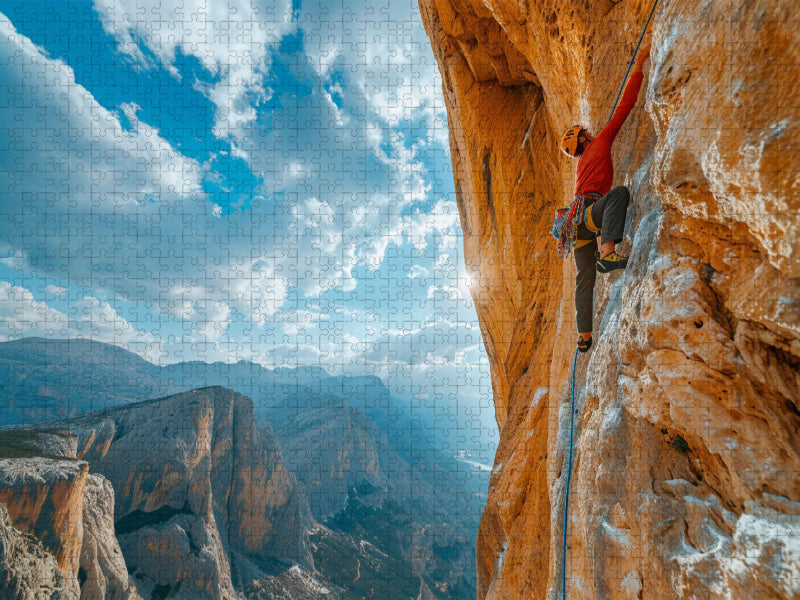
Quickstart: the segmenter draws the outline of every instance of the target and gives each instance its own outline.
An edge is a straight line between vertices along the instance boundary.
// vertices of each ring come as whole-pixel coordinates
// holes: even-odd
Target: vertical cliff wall
[[[25,458],[0,459],[0,597],[21,600],[45,598],[68,600],[80,598],[124,600],[142,600],[128,574],[114,528],[114,493],[109,481],[100,475],[89,472],[89,466],[86,462],[74,460],[75,437],[32,431],[27,436],[32,455]],[[47,450],[48,456],[32,456],[38,451]]]
[[[577,361],[577,408],[569,525],[568,585],[571,598],[791,598],[800,596],[800,261],[799,179],[792,167],[800,134],[798,25],[800,5],[790,0],[678,2],[662,0],[652,21],[653,48],[639,102],[614,143],[615,185],[628,185],[633,195],[621,253],[632,255],[627,271],[599,277],[595,292],[595,348]],[[573,298],[574,264],[558,260],[550,233],[553,210],[571,201],[575,164],[557,151],[558,135],[577,122],[595,133],[605,124],[652,2],[648,0],[598,1],[420,0],[421,13],[442,73],[457,194],[468,268],[477,282],[473,294],[490,362],[500,442],[478,540],[479,598],[560,598],[562,519],[569,415],[569,377],[576,335]]]
[[[270,428],[256,429],[251,399],[224,388],[210,387],[85,415],[65,422],[65,427],[78,438],[77,455],[110,480],[116,493],[115,530],[128,567],[144,596],[187,598],[240,598],[237,590],[266,575],[273,562],[290,560],[304,566],[313,566],[307,534],[313,523],[306,499],[285,466],[278,443]]]
[[[54,556],[46,550],[40,540],[13,527],[11,519],[5,506],[0,503],[0,597],[24,600],[37,600],[41,598],[55,598],[59,600],[77,600],[79,596],[73,584],[64,577]]]

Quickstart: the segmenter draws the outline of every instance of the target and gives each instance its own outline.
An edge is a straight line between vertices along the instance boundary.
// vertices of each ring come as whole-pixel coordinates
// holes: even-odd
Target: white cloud
[[[264,85],[264,77],[270,67],[270,49],[295,28],[292,18],[291,0],[228,0],[221,2],[206,0],[95,0],[94,5],[107,32],[116,38],[120,51],[146,66],[153,66],[140,45],[144,45],[176,78],[180,76],[175,64],[178,51],[185,56],[194,56],[217,81],[206,87],[205,93],[216,107],[215,135],[221,139],[233,139],[242,137],[256,118],[257,106],[268,99],[272,92]],[[235,145],[234,150],[242,157],[247,153]]]
[[[414,264],[410,269],[407,276],[412,279],[416,279],[418,278],[425,279],[429,276],[429,271],[425,268],[420,265]]]
[[[53,296],[60,297],[66,294],[67,288],[55,285],[48,285],[44,288],[46,293]]]
[[[267,258],[255,257],[257,258],[240,258],[233,261],[224,269],[216,269],[214,278],[218,284],[205,291],[204,297],[218,299],[235,308],[252,322],[260,326],[279,311],[288,291],[288,282],[277,274],[271,261]]]
[[[463,291],[458,286],[448,285],[437,286],[433,285],[428,287],[427,298],[430,299],[445,303],[449,301],[464,300],[468,299],[463,295]]]
[[[24,288],[12,285],[5,281],[0,281],[0,337],[3,341],[24,336],[63,337],[69,335],[69,325],[67,317],[58,311],[51,309],[43,302],[36,301],[30,291]]]
[[[119,108],[131,124],[128,130],[123,129],[116,114],[105,109],[75,80],[71,67],[46,55],[0,15],[0,30],[10,41],[0,46],[0,71],[7,94],[13,88],[16,100],[8,103],[3,122],[14,124],[14,151],[5,152],[0,159],[0,180],[9,192],[24,190],[24,200],[15,219],[0,219],[3,265],[29,273],[64,273],[76,287],[109,297],[149,302],[164,312],[198,323],[198,335],[217,337],[229,321],[221,316],[224,311],[238,310],[250,321],[261,324],[279,309],[287,291],[287,282],[276,270],[273,252],[252,247],[254,240],[265,247],[252,232],[260,231],[260,223],[223,221],[220,207],[206,201],[200,190],[202,167],[173,148],[156,129],[138,119],[139,105],[127,102]],[[199,291],[192,300],[209,300],[215,309],[198,308],[164,291],[191,287]],[[43,129],[48,137],[46,144],[36,142]],[[207,312],[213,313],[216,325],[208,325]]]
[[[115,36],[123,52],[146,64],[144,46],[165,66],[174,66],[177,51],[196,57],[219,81],[204,90],[217,108],[215,135],[232,143],[232,150],[265,179],[265,189],[280,190],[298,201],[294,216],[297,239],[285,238],[280,244],[298,244],[297,255],[308,267],[297,278],[307,296],[315,296],[337,286],[346,291],[354,289],[353,266],[365,264],[374,271],[382,264],[389,246],[402,243],[403,228],[376,211],[357,212],[365,198],[391,210],[395,218],[405,207],[425,200],[431,188],[416,145],[407,147],[398,127],[422,120],[429,130],[445,136],[423,134],[424,144],[439,141],[446,152],[445,109],[440,97],[440,79],[415,2],[377,0],[336,3],[304,1],[294,22],[289,0],[270,6],[256,1],[214,5],[203,0],[181,2],[95,0],[106,30]],[[263,82],[270,69],[270,49],[299,26],[307,56],[315,70],[309,72],[301,63],[294,66],[297,80],[312,85],[312,101],[300,101],[285,89],[271,90]],[[261,101],[278,93],[285,112],[274,115],[274,122],[266,130],[256,119]],[[393,202],[389,203],[374,193],[379,172],[365,163],[363,148],[370,148],[389,179],[380,186]],[[318,215],[309,203],[322,201],[337,207],[337,218],[317,227],[310,223]],[[333,77],[334,67],[347,79],[345,85]],[[417,236],[412,243],[422,247],[428,242]],[[376,215],[370,222],[361,219],[366,215]],[[313,236],[307,245],[304,232]]]
[[[325,80],[338,65],[346,67],[352,84],[360,90],[365,100],[368,113],[377,117],[385,124],[394,127],[401,123],[421,118],[427,121],[428,129],[436,131],[435,120],[444,116],[445,108],[441,99],[441,79],[432,54],[429,41],[423,27],[416,0],[348,0],[332,3],[321,0],[306,0],[301,5],[300,26],[303,30],[307,54],[319,76]]]
[[[26,258],[25,252],[21,250],[11,251],[11,255],[0,258],[0,263],[16,271],[20,272],[25,271],[28,266]]]
[[[231,308],[227,303],[210,299],[204,299],[195,303],[191,321],[193,334],[188,337],[191,342],[217,343],[225,339],[225,335],[231,320]]]
[[[237,3],[228,24],[213,11],[228,10],[228,4],[138,2],[101,1],[96,6],[125,53],[144,64],[150,51],[162,65],[174,66],[177,51],[197,57],[220,81],[203,89],[216,106],[215,134],[231,142],[231,155],[243,158],[264,181],[245,212],[227,214],[201,195],[200,181],[214,181],[214,156],[200,165],[172,148],[158,130],[141,121],[136,103],[120,105],[121,117],[100,106],[75,80],[70,67],[47,57],[19,34],[5,48],[0,74],[24,91],[31,110],[18,113],[32,131],[40,121],[65,134],[45,150],[28,148],[13,159],[40,166],[53,180],[45,183],[37,170],[16,174],[11,186],[29,193],[21,229],[14,231],[15,219],[0,228],[9,242],[8,259],[22,256],[13,249],[25,248],[25,272],[67,274],[69,289],[92,289],[87,295],[146,303],[174,326],[164,344],[171,358],[250,359],[269,365],[321,364],[347,373],[369,373],[408,381],[420,392],[435,388],[434,371],[469,395],[481,392],[467,383],[484,377],[478,330],[465,325],[475,319],[459,257],[460,233],[455,201],[431,196],[437,174],[431,164],[431,146],[439,145],[437,159],[447,159],[447,132],[438,76],[415,2],[303,2],[296,25],[282,19],[290,7],[288,0],[273,10],[256,3]],[[268,89],[264,83],[272,45],[295,26],[303,28],[311,65],[301,56],[286,68],[311,92],[302,99],[290,89]],[[136,340],[134,323],[117,321],[110,304],[83,299],[71,309],[74,326],[107,338]],[[59,326],[63,315],[29,299],[30,320]],[[269,124],[254,118],[269,95],[278,96]],[[29,62],[35,75],[46,82],[49,96],[26,80]],[[349,310],[360,301],[377,312]],[[324,310],[314,311],[309,303],[319,296]],[[431,276],[436,282],[431,298],[425,298]],[[290,296],[292,286],[307,297]],[[449,160],[441,171],[450,178]]]
[[[76,82],[72,68],[61,60],[50,58],[26,37],[19,34],[4,15],[0,15],[0,36],[9,41],[0,45],[0,74],[8,90],[14,90],[15,100],[4,109],[3,122],[7,128],[13,123],[14,130],[9,136],[17,141],[3,156],[0,177],[5,189],[22,191],[26,194],[50,194],[49,202],[56,206],[84,208],[108,205],[134,207],[150,194],[184,196],[200,192],[199,165],[176,150],[153,128],[135,119],[136,105],[123,106],[123,111],[132,117],[133,131],[123,129],[117,115],[100,105],[87,90]]]
[[[58,338],[75,337],[89,338],[98,341],[118,345],[153,361],[158,361],[163,354],[160,341],[151,333],[140,330],[118,314],[114,308],[107,302],[88,296],[69,303],[67,314],[49,307],[46,302],[36,300],[30,290],[13,285],[6,281],[0,281],[0,340],[5,341],[27,336],[54,337]]]
[[[157,301],[162,312],[186,321],[192,330],[189,339],[217,343],[227,335],[234,309],[255,327],[262,327],[279,312],[288,291],[288,284],[285,279],[277,275],[270,261],[257,257],[233,259],[226,265],[215,266],[212,272],[207,271],[204,277],[197,279],[203,283],[180,283],[167,288]]]

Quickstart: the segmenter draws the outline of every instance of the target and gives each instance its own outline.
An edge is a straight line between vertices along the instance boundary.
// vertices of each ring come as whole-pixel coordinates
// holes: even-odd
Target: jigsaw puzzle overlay
[[[415,2],[97,2],[0,2],[2,137],[0,253],[0,361],[5,376],[2,425],[16,427],[0,433],[5,535],[34,534],[38,569],[25,580],[18,555],[3,577],[27,592],[43,587],[81,598],[406,598],[429,593],[446,599],[475,597],[475,542],[497,439],[488,368],[465,269],[439,72]],[[23,498],[32,496],[56,510],[31,513]]]
[[[596,3],[490,0],[229,0],[113,0],[0,3],[0,598],[168,600],[237,599],[800,598],[800,328],[800,222],[791,149],[800,137],[797,98],[800,5],[790,0],[687,3],[652,0]]]
[[[597,3],[421,0],[421,11],[443,79],[461,211],[466,262],[479,270],[482,283],[474,297],[492,370],[494,398],[501,435],[477,546],[478,598],[793,598],[799,596],[800,469],[799,416],[800,223],[792,149],[800,137],[797,100],[799,5],[795,2],[684,2],[645,0]],[[591,209],[578,216],[574,255],[561,262],[552,233],[555,210],[570,206],[577,194]],[[623,260],[596,260],[591,230],[602,229],[598,250],[615,251]]]

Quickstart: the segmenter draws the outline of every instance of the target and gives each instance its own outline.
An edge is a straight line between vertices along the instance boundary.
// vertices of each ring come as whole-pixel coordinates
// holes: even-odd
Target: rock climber
[[[579,125],[570,128],[563,135],[560,144],[561,150],[570,157],[579,157],[576,178],[575,197],[582,199],[584,217],[578,227],[574,249],[574,257],[577,270],[575,290],[576,319],[579,335],[577,344],[580,352],[587,352],[592,346],[593,291],[596,277],[595,271],[606,273],[627,267],[628,258],[617,254],[615,246],[622,241],[630,190],[623,186],[612,188],[613,177],[612,144],[617,134],[636,103],[643,78],[642,66],[650,53],[649,43],[637,55],[634,68],[628,81],[621,99],[610,120],[596,136],[592,137],[585,128]],[[596,238],[599,234],[601,239],[599,249]]]

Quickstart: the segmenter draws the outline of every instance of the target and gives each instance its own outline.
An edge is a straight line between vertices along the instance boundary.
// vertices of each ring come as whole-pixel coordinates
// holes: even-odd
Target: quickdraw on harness
[[[566,258],[577,243],[578,228],[584,221],[584,210],[588,200],[590,204],[602,196],[596,193],[590,193],[588,194],[576,195],[574,200],[569,207],[563,208],[557,210],[555,216],[552,233],[554,237],[558,240],[558,254],[559,258]]]

